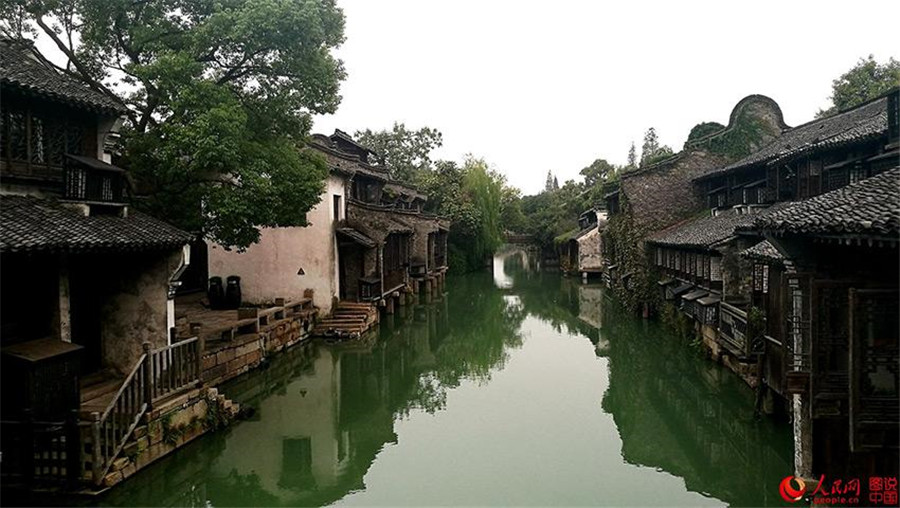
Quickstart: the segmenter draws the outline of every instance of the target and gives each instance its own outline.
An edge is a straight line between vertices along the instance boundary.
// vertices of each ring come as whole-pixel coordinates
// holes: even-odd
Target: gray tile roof
[[[831,116],[813,121],[786,131],[782,135],[752,154],[732,164],[710,172],[696,179],[700,180],[722,175],[751,165],[774,163],[804,154],[880,136],[887,132],[887,94],[862,105]]]
[[[0,198],[0,252],[60,251],[106,251],[147,250],[177,247],[192,241],[192,235],[166,223],[130,208],[127,217],[107,215],[86,216],[54,199],[45,199],[32,196],[4,195]]]
[[[773,262],[782,262],[784,257],[768,240],[764,240],[741,252],[740,255],[743,257]]]
[[[753,214],[739,214],[733,209],[727,210],[715,216],[707,216],[690,222],[677,224],[651,235],[647,241],[651,243],[666,246],[708,248],[717,243],[736,235],[737,231],[744,227],[752,225],[755,219],[761,216],[767,215],[784,207],[789,203],[776,203],[770,207]]]
[[[40,56],[28,41],[20,41],[0,40],[0,83],[5,87],[17,88],[26,93],[44,97],[53,100],[71,103],[83,108],[102,111],[112,114],[119,114],[126,111],[125,106],[117,100],[93,89],[84,83],[55,69]]]
[[[337,233],[367,248],[373,248],[377,246],[376,242],[364,234],[353,228],[349,227],[336,228]]]
[[[872,177],[809,199],[793,203],[774,213],[758,217],[754,223],[755,227],[767,232],[780,233],[792,233],[813,235],[822,234],[858,234],[896,237],[900,232],[900,166]]]

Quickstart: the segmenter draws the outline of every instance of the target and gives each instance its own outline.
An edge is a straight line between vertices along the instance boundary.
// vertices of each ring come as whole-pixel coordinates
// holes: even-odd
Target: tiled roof
[[[875,176],[806,200],[796,202],[776,212],[756,219],[754,226],[765,231],[778,233],[819,234],[856,234],[897,236],[900,232],[900,166]]]
[[[0,198],[0,251],[5,252],[106,250],[145,250],[176,247],[192,241],[192,235],[140,212],[129,209],[127,217],[107,215],[86,216],[54,199],[44,199],[31,196],[5,195]]]
[[[368,248],[373,248],[377,245],[376,242],[364,234],[353,228],[349,227],[336,228],[337,233],[355,242]]]
[[[695,180],[699,180],[722,175],[741,168],[757,164],[772,163],[795,157],[805,153],[839,146],[843,144],[857,142],[867,138],[879,136],[887,132],[887,97],[886,95],[862,105],[831,116],[813,121],[786,131],[782,135],[752,154],[732,164],[708,173]]]
[[[771,261],[780,262],[784,260],[783,256],[768,240],[764,240],[741,252],[740,255],[747,258],[758,259],[765,261]]]
[[[654,244],[677,247],[689,247],[708,248],[717,243],[734,236],[740,227],[751,225],[758,217],[767,215],[785,207],[789,203],[778,203],[755,214],[739,214],[733,209],[727,210],[715,216],[708,216],[686,223],[678,224],[651,235],[647,241]]]
[[[121,113],[127,110],[121,102],[91,88],[86,84],[55,69],[38,54],[29,41],[20,41],[0,40],[0,84],[18,88],[28,93],[60,101],[72,103],[90,109],[98,109],[113,113]]]

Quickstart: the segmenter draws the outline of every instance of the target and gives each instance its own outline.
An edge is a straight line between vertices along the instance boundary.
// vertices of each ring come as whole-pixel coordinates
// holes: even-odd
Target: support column
[[[60,340],[67,342],[71,342],[72,338],[71,333],[71,318],[70,295],[69,264],[68,255],[64,253],[60,255],[59,274],[58,316],[58,328]]]

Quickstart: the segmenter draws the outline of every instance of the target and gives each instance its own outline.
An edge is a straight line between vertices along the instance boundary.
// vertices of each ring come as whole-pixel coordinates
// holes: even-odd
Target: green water
[[[378,337],[365,344],[308,344],[272,360],[270,367],[223,388],[232,399],[257,409],[253,417],[224,431],[196,441],[93,502],[105,505],[225,506],[350,505],[646,505],[681,506],[782,504],[777,488],[780,480],[791,472],[791,444],[788,425],[753,419],[753,393],[730,373],[705,359],[655,325],[620,314],[600,287],[524,268],[521,256],[495,262],[495,274],[449,277],[446,297],[431,304],[404,308],[404,314],[383,321]]]

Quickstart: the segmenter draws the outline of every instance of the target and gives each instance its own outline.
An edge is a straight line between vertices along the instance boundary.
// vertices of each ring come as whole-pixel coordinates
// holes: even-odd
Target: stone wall
[[[623,176],[620,185],[620,193],[627,195],[628,211],[635,217],[635,226],[650,233],[684,219],[705,207],[705,202],[693,185],[692,179],[700,176],[715,168],[723,166],[728,162],[728,158],[700,150],[691,150],[680,154],[674,158],[656,165]]]
[[[269,354],[276,353],[307,338],[311,329],[314,316],[298,315],[275,322],[256,333],[239,335],[230,341],[219,341],[208,343],[202,359],[202,369],[201,380],[208,385],[215,386],[245,373],[259,366]]]
[[[723,130],[691,142],[680,153],[658,163],[622,175],[619,187],[621,211],[610,218],[608,230],[611,250],[617,256],[609,263],[619,265],[619,271],[628,282],[628,287],[617,286],[617,294],[625,305],[634,309],[655,304],[656,290],[647,264],[644,242],[649,235],[698,213],[707,207],[705,197],[692,180],[715,169],[723,167],[751,153],[781,134],[785,128],[780,109],[776,103],[767,97],[759,95],[751,95],[742,100],[733,108],[728,126]]]
[[[102,487],[112,487],[161,458],[208,432],[230,423],[239,411],[239,405],[233,403],[222,395],[214,388],[204,388],[191,391],[149,411],[143,418],[140,425],[136,427],[133,436],[126,444],[120,456],[114,462],[102,482]]]

